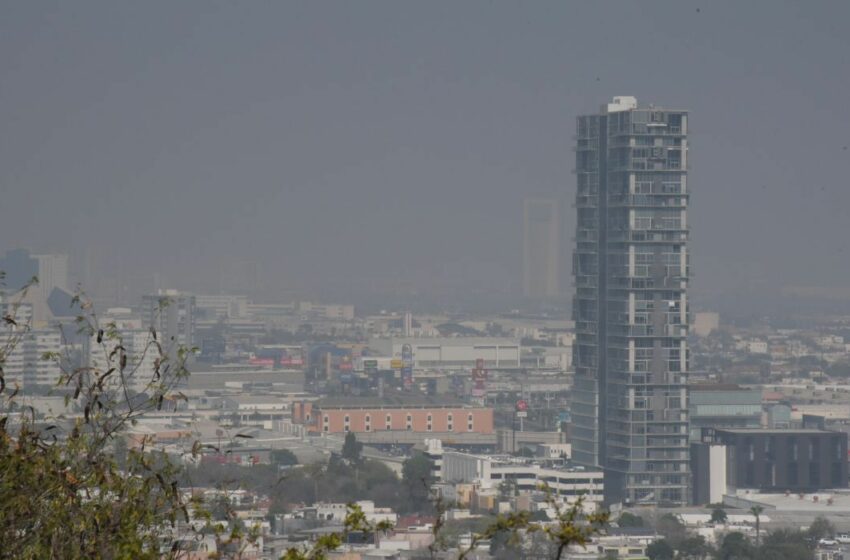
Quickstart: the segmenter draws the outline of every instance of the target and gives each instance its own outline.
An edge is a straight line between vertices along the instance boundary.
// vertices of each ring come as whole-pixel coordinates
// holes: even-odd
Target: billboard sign
[[[403,385],[405,389],[410,389],[413,384],[413,354],[412,347],[409,343],[402,346],[402,360],[401,376]]]
[[[486,382],[488,375],[487,369],[484,369],[485,360],[479,357],[476,361],[476,367],[472,369],[471,375],[473,384],[472,392],[473,396],[480,397],[486,394]]]
[[[378,369],[378,361],[373,359],[363,360],[363,366],[364,372],[367,376],[372,377],[377,375]]]

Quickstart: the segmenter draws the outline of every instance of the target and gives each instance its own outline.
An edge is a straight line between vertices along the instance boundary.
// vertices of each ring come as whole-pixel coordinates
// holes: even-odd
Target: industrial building
[[[414,338],[375,338],[370,341],[369,346],[374,349],[381,355],[401,359],[404,345],[411,345],[413,356],[413,366],[419,368],[437,367],[462,369],[475,367],[477,359],[483,359],[486,368],[516,368],[520,367],[521,345],[517,339],[492,337]]]

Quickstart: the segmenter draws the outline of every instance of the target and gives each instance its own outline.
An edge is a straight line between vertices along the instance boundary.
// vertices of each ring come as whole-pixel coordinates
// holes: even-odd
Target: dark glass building
[[[847,433],[817,429],[788,429],[780,430],[758,429],[730,429],[724,430],[704,431],[704,438],[727,446],[727,485],[733,490],[741,488],[772,492],[811,492],[824,489],[847,488],[848,482]]]

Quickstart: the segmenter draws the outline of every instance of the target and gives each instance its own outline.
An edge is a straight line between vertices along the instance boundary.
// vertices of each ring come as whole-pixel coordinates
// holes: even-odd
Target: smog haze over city
[[[346,1],[104,1],[0,0],[0,559],[385,560],[850,560],[850,188],[850,0]]]
[[[160,286],[211,292],[225,285],[266,298],[327,295],[376,302],[385,297],[426,295],[429,302],[482,297],[491,303],[521,294],[522,199],[534,195],[574,200],[572,141],[576,115],[591,112],[612,95],[628,95],[692,112],[692,245],[695,301],[764,309],[792,294],[846,300],[850,295],[845,223],[848,103],[850,84],[846,2],[669,2],[646,2],[226,3],[5,2],[0,30],[0,119],[4,131],[0,162],[0,237],[4,246],[73,254],[75,278],[144,291]],[[574,213],[564,212],[565,232],[574,230]],[[236,270],[255,270],[248,280]]]

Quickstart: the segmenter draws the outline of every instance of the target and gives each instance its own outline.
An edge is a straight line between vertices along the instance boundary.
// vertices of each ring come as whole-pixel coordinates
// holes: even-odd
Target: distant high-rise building
[[[66,292],[70,291],[68,273],[68,256],[63,254],[47,254],[35,255],[24,249],[15,249],[7,252],[5,256],[0,259],[0,271],[6,273],[4,287],[7,294],[17,292],[27,285],[34,277],[38,279],[38,283],[29,287],[27,301],[32,304],[32,317],[34,325],[43,326],[52,318],[47,302],[53,292],[57,288]]]
[[[39,272],[39,262],[26,249],[14,249],[6,252],[4,256],[0,258],[0,272],[4,273],[3,287],[7,293],[13,293],[18,291],[28,284],[33,277],[37,277]]]
[[[572,448],[575,461],[605,468],[607,501],[640,504],[687,504],[690,480],[689,468],[687,391],[688,353],[688,259],[687,112],[639,106],[634,97],[616,97],[597,114],[578,117],[576,138],[577,210],[576,246],[573,264],[576,290],[572,309],[577,331],[574,347],[575,381],[572,406]]]
[[[32,257],[38,261],[38,271],[39,283],[51,292],[55,288],[59,288],[66,291],[70,291],[69,280],[69,260],[68,255],[62,254],[39,254]]]
[[[194,295],[174,290],[159,290],[157,294],[143,296],[142,314],[143,324],[145,328],[153,327],[161,336],[163,341],[163,347],[167,348],[172,341],[179,345],[191,347],[195,344],[196,310],[196,300]]]
[[[16,343],[9,349],[3,364],[4,379],[8,386],[19,385],[27,390],[34,386],[51,387],[57,383],[62,373],[60,365],[56,360],[43,358],[45,353],[58,353],[62,351],[63,345],[61,333],[58,329],[29,329],[32,322],[33,306],[29,303],[22,303],[18,301],[0,298],[0,315],[9,317],[15,321],[5,324],[3,335],[7,341],[16,339]]]
[[[523,207],[523,296],[531,298],[554,298],[561,295],[561,240],[562,236],[561,221],[561,204],[557,199],[543,198],[526,198]]]
[[[143,328],[142,320],[132,315],[129,309],[113,308],[100,318],[102,324],[113,323],[120,336],[120,344],[123,354],[126,358],[126,366],[123,378],[111,377],[107,385],[113,388],[119,387],[120,382],[126,383],[128,387],[137,392],[142,392],[148,389],[148,385],[155,381],[155,375],[160,357],[158,350],[154,347],[154,340],[149,328]],[[121,354],[111,355],[116,346],[117,341],[104,339],[103,343],[97,343],[97,336],[89,336],[83,340],[83,355],[87,362],[87,366],[100,375],[121,361]]]

